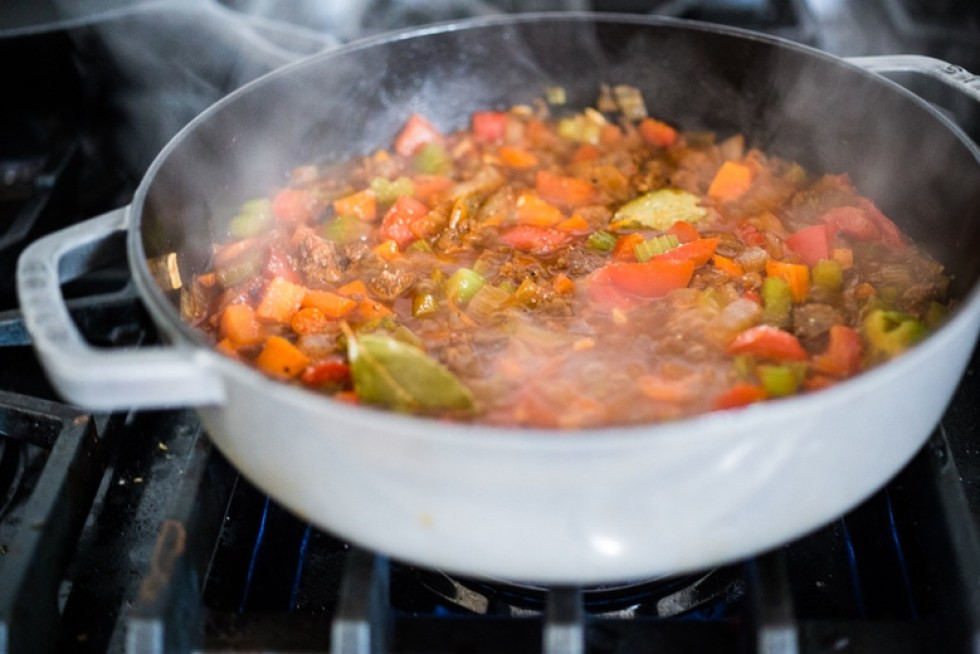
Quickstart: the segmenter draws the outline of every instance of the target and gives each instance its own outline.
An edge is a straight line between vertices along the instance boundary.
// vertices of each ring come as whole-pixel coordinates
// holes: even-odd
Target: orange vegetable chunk
[[[780,277],[784,279],[789,286],[791,296],[795,302],[801,302],[806,299],[809,288],[809,270],[808,266],[801,264],[795,264],[778,261],[770,259],[766,263],[766,275],[772,277]]]
[[[532,168],[540,163],[536,155],[524,149],[512,146],[501,146],[498,151],[498,155],[502,163],[506,166],[517,169],[525,169]]]
[[[302,307],[310,307],[319,309],[326,316],[333,319],[340,318],[351,312],[357,305],[356,301],[348,297],[331,292],[322,290],[308,290],[304,296],[302,303]]]
[[[267,338],[263,349],[256,359],[257,367],[268,374],[283,379],[290,379],[299,375],[309,364],[309,358],[288,340],[280,336],[272,335]]]
[[[753,171],[748,165],[732,161],[725,161],[717,172],[708,189],[708,196],[722,202],[730,202],[742,196],[751,186],[753,178]]]
[[[542,170],[537,172],[535,180],[535,189],[544,200],[563,207],[578,207],[588,204],[594,200],[594,187],[589,181],[573,177],[565,176]]]
[[[219,336],[230,341],[233,346],[238,347],[246,345],[253,345],[259,343],[263,340],[263,333],[261,325],[256,317],[255,311],[248,304],[230,304],[222,312],[219,324]]]
[[[349,195],[334,201],[333,206],[335,211],[338,216],[347,215],[352,215],[365,222],[373,222],[377,216],[377,202],[376,197],[373,191],[369,189],[365,189],[356,193]]]
[[[275,277],[266,287],[261,300],[255,311],[255,316],[264,321],[273,322],[287,323],[301,306],[302,301],[307,291],[305,287],[291,282],[282,277]]]

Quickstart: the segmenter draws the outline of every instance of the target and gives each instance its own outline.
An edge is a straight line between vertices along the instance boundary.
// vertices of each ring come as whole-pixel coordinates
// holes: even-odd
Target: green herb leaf
[[[347,345],[352,377],[358,397],[364,402],[406,412],[432,412],[452,410],[468,413],[473,410],[474,402],[472,394],[449,370],[418,348],[382,334],[355,335],[348,330]]]

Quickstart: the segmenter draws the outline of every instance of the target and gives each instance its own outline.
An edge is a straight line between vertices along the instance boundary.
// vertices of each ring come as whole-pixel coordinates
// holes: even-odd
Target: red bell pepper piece
[[[709,261],[714,254],[720,239],[717,237],[699,239],[683,244],[664,253],[654,256],[652,260],[663,261],[691,261],[695,267],[703,265]]]
[[[696,227],[686,221],[676,221],[667,231],[667,233],[675,235],[680,243],[687,243],[700,238],[700,235]]]
[[[639,131],[643,140],[652,145],[664,148],[671,146],[678,140],[678,132],[672,127],[666,123],[652,118],[644,118],[639,125]]]
[[[807,353],[795,336],[774,326],[766,325],[760,325],[748,329],[738,334],[726,348],[726,352],[731,355],[740,354],[749,354],[768,359],[783,361],[802,361],[808,358]]]
[[[340,356],[331,356],[331,357],[310,365],[305,368],[300,378],[303,383],[309,386],[319,386],[324,384],[342,382],[346,380],[350,377],[350,367]]]
[[[674,261],[652,259],[643,263],[611,263],[604,270],[610,282],[620,290],[642,297],[651,298],[661,297],[673,290],[687,286],[693,274],[694,264],[691,260]]]
[[[712,404],[712,410],[722,410],[742,407],[766,399],[766,391],[760,386],[745,382],[741,382],[716,396]]]
[[[379,232],[383,240],[394,240],[401,249],[418,239],[411,227],[414,223],[428,215],[429,209],[424,203],[410,196],[399,196],[386,213],[382,221]]]
[[[833,325],[829,331],[829,340],[827,349],[823,353],[813,357],[813,369],[818,372],[841,377],[851,376],[859,371],[861,355],[863,346],[860,334],[854,329],[844,325]]]
[[[409,118],[402,130],[396,138],[394,144],[395,151],[399,154],[405,156],[410,156],[425,145],[442,139],[442,134],[427,120],[419,114],[413,113]]]
[[[822,260],[830,259],[830,235],[828,231],[829,225],[825,224],[819,224],[804,228],[794,233],[785,239],[785,245],[799,256],[807,265],[812,266]]]
[[[637,303],[638,299],[616,287],[612,282],[609,275],[609,266],[598,270],[592,275],[587,287],[590,300],[600,306],[612,308],[629,309]]]
[[[618,238],[611,252],[611,257],[613,261],[633,262],[636,261],[635,249],[636,245],[643,243],[644,239],[641,233],[629,233]]]
[[[546,254],[554,251],[568,244],[572,239],[571,234],[552,228],[533,225],[518,225],[507,230],[500,235],[500,241],[516,249],[537,254]]]
[[[507,121],[507,113],[503,112],[479,111],[472,114],[472,129],[475,136],[478,140],[487,143],[493,143],[502,140],[505,134]]]

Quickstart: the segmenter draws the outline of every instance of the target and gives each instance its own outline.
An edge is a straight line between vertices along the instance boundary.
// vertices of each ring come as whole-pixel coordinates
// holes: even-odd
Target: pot
[[[35,242],[19,260],[18,291],[28,328],[46,372],[66,399],[94,409],[195,405],[216,447],[250,480],[298,515],[344,539],[409,562],[465,574],[552,584],[599,583],[689,571],[744,557],[800,536],[850,509],[886,482],[915,454],[936,425],[967,363],[980,325],[980,151],[958,128],[925,101],[862,67],[914,69],[980,99],[976,82],[961,70],[926,58],[849,62],[803,46],[745,31],[676,20],[584,14],[523,15],[446,24],[365,40],[282,68],[233,93],[197,117],[167,145],[148,170],[130,205]],[[464,126],[470,111],[529,102],[553,84],[565,87],[571,105],[592,104],[600,83],[628,83],[643,89],[651,114],[685,128],[744,132],[753,145],[821,172],[849,171],[857,187],[949,268],[958,305],[945,325],[905,355],[826,391],[661,425],[582,430],[573,433],[446,423],[342,404],[278,382],[217,353],[179,317],[175,290],[208,263],[210,243],[223,237],[233,207],[282,183],[290,167],[325,157],[340,160],[390,142],[409,113],[418,110],[443,130]],[[124,233],[135,286],[169,345],[135,350],[95,350],[81,339],[64,306],[58,284],[94,266]]]

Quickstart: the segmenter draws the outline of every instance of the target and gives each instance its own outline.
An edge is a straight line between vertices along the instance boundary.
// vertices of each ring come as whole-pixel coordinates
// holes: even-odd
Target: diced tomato
[[[873,222],[880,232],[881,241],[886,244],[894,248],[903,247],[904,241],[901,232],[894,222],[884,215],[876,205],[866,198],[860,197],[857,201],[860,208],[864,211],[866,216]]]
[[[672,127],[666,123],[652,118],[644,118],[639,125],[639,130],[642,137],[646,142],[653,146],[666,148],[672,145],[677,141],[678,135],[677,131]]]
[[[350,366],[339,356],[332,356],[328,358],[310,365],[304,370],[300,378],[303,383],[307,385],[316,387],[324,384],[342,382],[347,380],[350,376]]]
[[[781,361],[802,361],[808,358],[807,353],[795,336],[779,328],[769,325],[760,325],[748,329],[738,334],[728,346],[725,351],[730,355],[741,354],[752,354],[763,358]]]
[[[820,220],[835,227],[845,234],[863,241],[873,240],[879,237],[880,233],[876,225],[861,208],[845,206],[831,209],[821,215]]]
[[[593,185],[588,181],[574,177],[563,176],[547,171],[542,170],[537,172],[535,180],[535,189],[544,200],[563,207],[578,207],[588,204],[593,201],[594,193]]]
[[[830,258],[830,250],[828,228],[828,224],[819,224],[804,228],[794,233],[785,239],[785,245],[799,256],[807,265],[812,266],[819,262]]]
[[[399,135],[395,138],[394,148],[397,153],[404,156],[410,156],[426,144],[442,140],[442,134],[427,120],[418,113],[412,113]]]
[[[493,143],[502,140],[506,132],[507,116],[506,112],[477,111],[472,114],[472,129],[475,136],[478,140],[487,143]]]
[[[281,223],[293,224],[309,222],[314,216],[316,208],[316,199],[312,192],[306,189],[284,188],[273,197],[272,204],[272,212],[276,219]]]
[[[533,225],[517,225],[507,230],[500,235],[500,241],[516,249],[537,254],[546,254],[554,251],[568,244],[573,239],[568,233],[552,228]]]
[[[687,243],[700,238],[700,234],[695,226],[686,221],[676,221],[667,231],[668,234],[673,234],[682,243]]]
[[[766,391],[760,386],[741,381],[729,389],[716,396],[712,404],[712,409],[719,410],[738,408],[766,399]]]
[[[661,261],[690,261],[696,267],[706,264],[714,254],[720,239],[717,237],[699,239],[686,243],[653,257],[654,260]]]
[[[691,260],[674,261],[653,259],[642,263],[610,263],[605,269],[609,280],[619,289],[641,297],[652,298],[661,297],[673,290],[687,286],[693,274],[694,264]]]
[[[410,196],[399,196],[386,213],[379,229],[379,233],[382,239],[395,241],[402,250],[418,238],[410,228],[416,221],[422,219],[429,213],[429,209],[424,203]]]
[[[297,284],[301,282],[301,278],[298,272],[294,268],[287,253],[281,247],[273,246],[269,248],[263,270],[263,274],[268,278],[273,278],[280,277],[290,282]]]
[[[829,340],[827,349],[823,353],[813,357],[813,369],[818,372],[841,377],[846,377],[854,374],[859,371],[861,355],[863,346],[860,334],[854,329],[844,325],[833,325],[829,331]]]
[[[612,260],[627,262],[636,261],[635,246],[645,241],[641,233],[631,233],[619,237],[612,250],[611,256]]]

